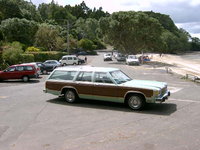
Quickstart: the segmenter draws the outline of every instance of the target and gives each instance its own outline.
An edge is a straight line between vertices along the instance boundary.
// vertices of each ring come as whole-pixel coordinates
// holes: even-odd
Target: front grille
[[[167,91],[167,87],[166,85],[163,89],[162,87],[161,94],[162,95],[164,95]]]

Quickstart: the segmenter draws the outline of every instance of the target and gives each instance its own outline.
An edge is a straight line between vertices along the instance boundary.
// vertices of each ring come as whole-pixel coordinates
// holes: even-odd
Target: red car
[[[20,64],[18,65],[13,65],[9,67],[5,70],[4,71],[0,71],[0,80],[16,79],[21,79],[25,82],[29,81],[30,78],[36,78],[37,76],[37,71],[34,65],[28,64]]]

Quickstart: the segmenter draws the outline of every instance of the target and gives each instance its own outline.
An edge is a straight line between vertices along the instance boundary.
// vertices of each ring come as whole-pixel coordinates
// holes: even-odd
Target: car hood
[[[155,90],[159,90],[167,86],[167,83],[163,82],[154,81],[144,80],[130,80],[132,81],[128,81],[122,84],[122,86],[133,87],[139,88],[150,89]]]
[[[0,71],[0,74],[4,72],[2,71]]]
[[[136,62],[140,60],[137,59],[127,59],[127,61],[131,62],[132,61]]]

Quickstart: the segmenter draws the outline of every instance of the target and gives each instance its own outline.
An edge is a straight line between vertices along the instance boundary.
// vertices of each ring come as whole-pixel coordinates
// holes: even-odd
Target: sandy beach
[[[179,55],[165,54],[161,56],[158,54],[154,54],[152,55],[153,57],[152,61],[156,61],[171,65],[168,68],[170,69],[168,70],[178,74],[185,76],[188,74],[189,75],[200,77],[200,52],[194,52],[192,53],[187,53],[183,55]]]

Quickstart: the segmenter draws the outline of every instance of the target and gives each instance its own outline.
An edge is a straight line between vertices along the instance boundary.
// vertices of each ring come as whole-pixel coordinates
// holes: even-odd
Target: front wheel
[[[25,82],[28,82],[29,81],[29,77],[27,76],[23,76],[22,80]]]
[[[77,99],[78,97],[75,91],[73,90],[67,90],[64,96],[66,101],[69,103],[74,103]]]
[[[145,104],[145,100],[142,96],[138,95],[131,95],[128,97],[128,101],[127,102],[130,108],[134,110],[140,110],[144,108]]]

